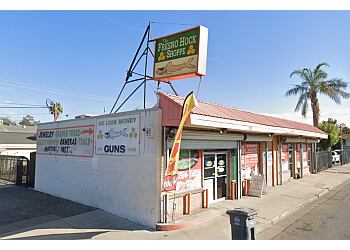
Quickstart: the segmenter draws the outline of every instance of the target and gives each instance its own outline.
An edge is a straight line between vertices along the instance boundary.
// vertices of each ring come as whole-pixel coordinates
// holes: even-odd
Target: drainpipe
[[[165,170],[167,165],[167,144],[166,131],[166,127],[163,127],[163,169],[163,174],[165,174]],[[168,223],[168,196],[169,195],[165,194],[163,196],[163,223]],[[163,181],[162,179],[161,182]]]
[[[237,173],[237,199],[241,199],[242,197],[242,186],[241,169],[241,142],[238,142],[237,157],[238,158],[237,165],[238,170]]]

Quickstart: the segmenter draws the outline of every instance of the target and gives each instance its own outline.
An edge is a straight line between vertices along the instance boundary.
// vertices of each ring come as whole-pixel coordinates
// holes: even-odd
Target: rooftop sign
[[[207,45],[208,41],[208,29],[202,26],[197,26],[197,27],[156,39],[156,48],[153,75],[153,80],[167,81],[172,80],[181,79],[199,76],[204,76],[206,73]]]

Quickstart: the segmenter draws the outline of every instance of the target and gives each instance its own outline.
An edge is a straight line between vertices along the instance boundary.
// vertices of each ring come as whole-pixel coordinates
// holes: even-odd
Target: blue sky
[[[46,109],[6,109],[1,107],[10,106],[19,106],[11,103],[45,106],[46,98],[60,102],[65,111],[61,119],[65,120],[81,114],[103,114],[105,107],[108,114],[124,83],[127,71],[149,22],[156,22],[151,24],[151,33],[154,38],[201,25],[209,29],[207,65],[207,74],[203,77],[198,96],[199,100],[223,105],[252,112],[271,115],[312,124],[311,107],[307,119],[303,119],[300,113],[294,113],[297,97],[286,98],[284,94],[291,85],[300,83],[298,77],[288,78],[292,71],[306,67],[313,69],[318,63],[327,62],[331,65],[325,68],[330,78],[339,77],[350,83],[350,32],[350,11],[344,10],[335,11],[255,10],[177,10],[156,10],[60,11],[50,10],[30,11],[1,10],[0,16],[0,115],[18,121],[27,114],[32,114],[37,121],[46,122],[54,120]],[[321,121],[331,117],[350,126],[350,100],[343,100],[342,105],[337,105],[327,98],[320,95]],[[199,78],[172,81],[173,85],[179,95],[185,96],[191,91],[197,93]],[[143,107],[143,89],[139,89],[136,93],[123,107],[123,111]],[[156,100],[154,92],[156,83],[150,81],[147,85],[147,107],[152,107]],[[125,99],[138,84],[134,83],[126,88],[121,100]],[[161,85],[161,91],[173,93],[167,85]],[[152,70],[150,66],[147,73],[151,75]],[[137,72],[144,73],[141,66]],[[150,59],[148,64],[152,65],[154,60]]]

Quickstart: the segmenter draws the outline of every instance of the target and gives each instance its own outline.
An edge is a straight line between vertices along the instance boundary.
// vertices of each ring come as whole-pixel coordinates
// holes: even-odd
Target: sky
[[[277,5],[257,6],[253,11],[249,5],[221,8],[216,5],[191,11],[191,6],[186,7],[186,1],[179,1],[182,5],[174,10],[174,6],[165,5],[159,9],[151,9],[144,4],[119,9],[115,6],[65,5],[66,6],[24,5],[19,8],[12,5],[1,8],[0,15],[0,117],[7,117],[18,122],[28,114],[41,122],[52,122],[53,118],[45,107],[47,99],[61,103],[64,111],[59,120],[66,120],[82,114],[99,115],[110,112],[124,84],[126,73],[130,66],[147,26],[151,21],[151,36],[156,38],[200,25],[207,27],[209,31],[206,75],[202,79],[196,78],[171,81],[179,96],[185,96],[192,91],[197,95],[199,100],[231,107],[251,112],[312,124],[311,105],[306,119],[302,117],[300,112],[294,112],[298,97],[285,97],[286,90],[302,81],[297,76],[289,77],[293,70],[307,68],[314,69],[319,63],[326,62],[331,66],[324,68],[330,78],[340,77],[346,82],[350,82],[350,31],[350,11],[335,5],[335,10],[326,10],[330,6],[324,5],[314,11],[312,7],[305,6],[308,10],[300,10],[291,6],[285,7]],[[326,96],[319,96],[321,114],[320,121],[331,118],[350,126],[350,99],[343,100],[341,105],[336,104]],[[119,111],[125,111],[143,108],[143,86],[130,98]],[[148,81],[146,87],[146,108],[154,107],[156,101],[156,86],[154,81]],[[136,82],[126,86],[116,107],[140,84]],[[152,75],[153,59],[149,53],[147,64],[147,74]],[[143,75],[145,61],[143,57],[135,71]],[[166,84],[160,84],[160,91],[173,94],[171,88]]]

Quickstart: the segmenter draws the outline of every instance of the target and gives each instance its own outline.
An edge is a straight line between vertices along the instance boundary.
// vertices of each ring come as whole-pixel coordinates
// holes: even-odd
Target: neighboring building
[[[97,207],[131,221],[153,228],[167,218],[164,214],[172,215],[173,200],[163,204],[161,190],[164,171],[167,164],[173,143],[173,137],[180,122],[184,98],[168,94],[160,93],[157,105],[153,108],[85,118],[38,124],[38,138],[35,186],[36,190],[91,206]],[[326,133],[310,125],[292,121],[257,114],[219,105],[199,101],[199,105],[193,109],[185,124],[182,134],[177,190],[176,195],[171,195],[168,199],[175,199],[176,207],[175,216],[203,208],[203,206],[225,199],[238,199],[245,195],[252,175],[263,175],[268,186],[275,186],[294,178],[301,178],[305,175],[313,172],[315,165],[315,147],[318,140],[329,138]],[[191,207],[188,209],[188,197],[191,197]]]
[[[344,149],[350,149],[350,134],[342,134],[343,144]]]
[[[26,156],[30,160],[30,153],[36,151],[36,134],[37,126],[30,126],[4,125],[0,125],[0,155]]]

